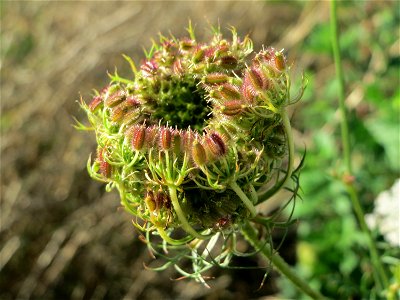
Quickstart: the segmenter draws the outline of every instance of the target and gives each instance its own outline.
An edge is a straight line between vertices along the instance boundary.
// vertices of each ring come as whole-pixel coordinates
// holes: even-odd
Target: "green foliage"
[[[299,272],[309,279],[312,286],[319,288],[324,295],[336,299],[360,298],[365,299],[384,298],[395,299],[399,292],[394,289],[381,293],[374,284],[374,275],[367,247],[366,238],[360,231],[352,209],[351,203],[341,182],[342,169],[339,126],[337,116],[337,95],[338,87],[332,62],[330,77],[324,81],[318,78],[319,71],[318,67],[305,73],[310,83],[304,95],[304,101],[298,114],[300,129],[311,140],[307,149],[306,162],[301,174],[302,202],[299,202],[293,215],[300,220],[298,231],[300,242],[297,247]],[[361,95],[358,103],[350,109],[349,124],[352,146],[352,160],[357,189],[365,211],[372,212],[374,198],[382,191],[388,189],[399,175],[400,167],[399,155],[400,137],[399,118],[400,114],[399,65],[398,51],[394,56],[389,50],[398,41],[399,9],[394,12],[396,5],[382,5],[383,9],[369,9],[364,1],[351,4],[347,3],[347,10],[339,9],[340,37],[346,80],[346,97],[356,90]],[[326,58],[331,55],[331,41],[329,21],[319,24],[310,34],[301,48],[304,53]],[[394,288],[400,262],[392,258],[399,255],[399,249],[393,249],[376,233],[376,244],[383,255],[388,257],[385,266],[392,275],[391,283]],[[285,297],[301,299],[297,291],[289,288],[284,279],[281,283]]]

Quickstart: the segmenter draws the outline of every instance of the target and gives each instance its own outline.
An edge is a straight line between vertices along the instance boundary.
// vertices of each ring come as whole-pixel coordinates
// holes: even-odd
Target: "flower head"
[[[253,54],[252,41],[246,36],[242,41],[233,29],[232,41],[225,39],[217,31],[209,43],[198,42],[190,28],[190,37],[180,39],[161,37],[159,44],[155,44],[139,68],[133,67],[134,79],[123,79],[116,74],[111,76],[112,80],[109,86],[95,96],[89,105],[82,104],[96,133],[98,145],[98,158],[87,166],[92,177],[108,183],[119,190],[122,204],[129,212],[144,221],[143,225],[135,224],[148,233],[156,233],[168,244],[179,245],[192,241],[206,241],[217,234],[234,234],[244,221],[254,218],[256,214],[255,205],[262,200],[257,197],[264,194],[265,187],[274,186],[273,177],[278,176],[281,163],[289,153],[288,141],[289,133],[281,130],[284,126],[284,109],[290,103],[288,66],[283,53],[272,48]],[[186,233],[186,237],[178,240],[174,233],[181,230]],[[285,176],[290,177],[292,170],[288,170]]]

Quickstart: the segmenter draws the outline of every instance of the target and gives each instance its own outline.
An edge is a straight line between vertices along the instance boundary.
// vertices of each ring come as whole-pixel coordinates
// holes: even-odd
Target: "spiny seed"
[[[261,70],[254,68],[250,68],[252,69],[247,70],[245,77],[245,81],[248,81],[252,86],[255,90],[259,90],[265,88],[266,82]]]
[[[275,67],[280,71],[281,71],[285,69],[285,62],[284,57],[280,52],[276,52],[273,61],[274,59]]]
[[[146,62],[140,66],[140,70],[141,69],[144,76],[147,77],[151,77],[157,73],[157,70],[158,68],[155,62],[151,61],[148,61]]]
[[[215,57],[220,57],[220,58],[227,57],[232,57],[228,55],[227,54],[229,50],[229,46],[226,44],[220,44],[222,45],[218,45],[215,50]],[[221,57],[222,55],[224,57]]]
[[[163,127],[162,129],[161,127],[160,141],[160,145],[163,150],[168,150],[171,148],[172,138],[172,133],[170,129],[165,127]]]
[[[141,125],[137,125],[133,127],[131,135],[132,135],[132,146],[135,150],[139,150],[138,151],[142,149],[145,141],[145,127]]]
[[[221,85],[218,89],[218,90],[223,98],[223,99],[228,100],[232,100],[239,99],[240,97],[240,93],[237,87],[234,85],[228,83]]]
[[[99,107],[102,102],[103,101],[101,96],[95,96],[90,103],[88,107],[89,107],[89,110],[93,112]]]
[[[177,155],[179,155],[181,152],[181,135],[180,137],[181,132],[180,131],[175,129],[172,133],[172,142],[173,152]]]
[[[221,112],[225,115],[229,116],[233,116],[238,114],[242,111],[243,107],[243,105],[242,101],[238,100],[232,100],[224,102],[223,106],[221,106]]]
[[[225,74],[221,73],[211,73],[213,74],[208,74],[208,75],[204,77],[203,82],[207,84],[219,84],[227,82],[229,77]]]
[[[189,50],[193,48],[195,44],[195,40],[185,39],[180,41],[180,46],[182,50]]]
[[[193,143],[193,142],[195,139],[195,133],[191,130],[190,130],[183,131],[183,132],[181,140],[181,150],[182,148],[184,152],[189,152]]]
[[[177,75],[181,75],[183,74],[183,70],[182,63],[180,59],[178,59],[174,61],[172,68],[174,74]]]
[[[212,133],[204,140],[206,141],[206,145],[211,154],[217,157],[222,156],[227,152],[225,143],[221,137],[216,133]]]
[[[118,91],[114,93],[107,97],[106,101],[105,99],[105,104],[106,106],[111,108],[116,106],[122,102],[126,97],[123,91]]]
[[[128,107],[127,107],[122,104],[118,106],[113,108],[111,115],[111,120],[118,123],[122,120],[125,114],[128,110]]]
[[[251,104],[252,103],[254,102],[255,97],[258,93],[249,82],[245,80],[241,88],[241,93],[242,97],[246,102]]]
[[[159,127],[157,126],[149,126],[151,127],[147,127],[145,131],[145,146],[150,149],[150,148],[154,147],[154,146],[157,142],[159,131]]]
[[[123,123],[127,125],[133,124],[132,123],[137,121],[139,116],[140,116],[139,111],[135,109],[136,110],[131,110],[124,114],[124,115],[122,123]]]
[[[101,149],[98,151],[98,155],[99,167],[100,174],[107,178],[111,176],[112,166],[104,159],[104,155],[105,149]]]
[[[196,63],[197,63],[203,60],[204,56],[204,50],[200,48],[198,50],[197,48],[193,56],[193,62]]]
[[[192,148],[192,156],[193,160],[196,165],[201,166],[205,164],[207,160],[206,153],[205,149],[204,148],[199,141],[195,141]]]
[[[220,63],[219,63],[221,67],[226,68],[232,68],[236,67],[237,63],[237,59],[235,57],[228,55],[220,58]]]
[[[132,107],[136,107],[140,106],[140,103],[138,99],[132,96],[129,96],[125,101],[126,105]]]

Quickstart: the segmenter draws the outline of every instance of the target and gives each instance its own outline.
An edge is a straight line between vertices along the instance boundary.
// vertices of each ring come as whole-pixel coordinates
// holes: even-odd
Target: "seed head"
[[[134,125],[131,130],[131,136],[132,140],[131,141],[133,149],[139,151],[143,148],[145,140],[146,130],[145,126],[143,125]]]
[[[101,147],[98,151],[98,155],[97,160],[99,164],[99,171],[101,175],[107,178],[111,177],[112,167],[105,159],[104,156],[104,152],[106,152],[106,149],[102,148]]]
[[[148,61],[147,61],[143,64],[142,64],[140,68],[144,77],[152,77],[155,75],[156,75],[158,68],[157,64],[152,60]]]
[[[245,75],[245,79],[244,80],[245,84],[247,84],[253,92],[254,95],[257,91],[258,91],[262,90],[266,88],[268,84],[268,80],[263,73],[261,69],[256,68],[252,68],[248,69]]]
[[[194,161],[195,165],[200,166],[204,165],[207,161],[206,151],[205,150],[202,144],[197,140],[195,140],[193,144],[191,153],[193,161]]]
[[[99,108],[103,101],[102,97],[100,96],[95,96],[90,103],[88,107],[89,107],[89,110],[93,112],[98,108]]]
[[[151,149],[152,148],[156,145],[158,144],[159,136],[160,132],[160,128],[157,126],[153,125],[145,128],[145,146],[147,149]]]
[[[171,148],[172,142],[172,130],[169,128],[165,127],[161,127],[160,132],[160,146],[162,150],[168,150]]]
[[[118,91],[108,96],[105,101],[105,105],[110,108],[114,107],[121,103],[125,98],[126,97],[124,92],[121,90]]]
[[[241,112],[244,107],[243,102],[240,100],[228,100],[230,101],[225,101],[221,107],[220,106],[221,112],[221,113],[227,116],[233,116],[238,114],[241,113]]]
[[[207,84],[211,84],[211,85],[224,83],[228,81],[228,77],[226,74],[220,73],[213,73],[206,75],[203,79],[203,83]]]
[[[212,133],[207,135],[205,138],[205,144],[207,151],[211,154],[213,158],[217,158],[221,157],[226,154],[227,150],[226,145],[222,137],[216,132],[212,132]]]
[[[224,56],[219,59],[219,64],[222,68],[231,69],[235,68],[236,67],[238,62],[236,58],[234,56],[228,55],[226,56]]]

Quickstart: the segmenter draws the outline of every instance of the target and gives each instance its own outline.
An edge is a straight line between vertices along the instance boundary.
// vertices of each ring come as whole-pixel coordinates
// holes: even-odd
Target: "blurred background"
[[[92,133],[78,132],[73,128],[74,117],[85,123],[85,117],[77,102],[81,96],[88,102],[96,89],[100,89],[108,83],[107,71],[112,72],[117,68],[120,75],[129,76],[129,66],[120,54],[128,54],[138,63],[144,58],[143,47],[148,49],[159,32],[183,37],[190,18],[195,27],[198,40],[205,41],[210,35],[210,25],[219,25],[229,39],[229,26],[235,26],[240,36],[250,34],[257,52],[263,45],[284,48],[293,67],[293,78],[298,87],[303,70],[308,80],[308,86],[302,101],[290,108],[299,158],[307,148],[306,164],[301,176],[302,199],[296,203],[295,217],[298,221],[285,239],[279,251],[311,284],[328,296],[339,299],[360,299],[368,297],[373,276],[364,237],[359,233],[350,203],[337,177],[341,174],[339,115],[337,108],[337,88],[330,44],[329,1],[256,1],[178,2],[44,1],[1,1],[1,209],[0,244],[0,299],[264,299],[275,297],[281,299],[301,299],[292,285],[270,271],[263,287],[259,287],[268,266],[257,257],[234,259],[234,265],[260,267],[256,269],[213,269],[209,282],[211,289],[187,280],[176,280],[180,275],[171,268],[161,273],[146,270],[144,266],[153,260],[131,222],[131,216],[120,208],[117,191],[106,193],[103,185],[90,179],[86,170],[86,162],[90,153],[95,151],[95,138]],[[399,39],[400,7],[397,1],[350,1],[339,3],[339,18],[346,84],[346,104],[350,112],[350,123],[354,166],[357,185],[365,211],[372,214],[377,194],[390,188],[395,180],[400,177],[399,146],[400,91],[399,87],[400,43]],[[374,231],[379,249],[389,257],[399,254],[378,231]]]

